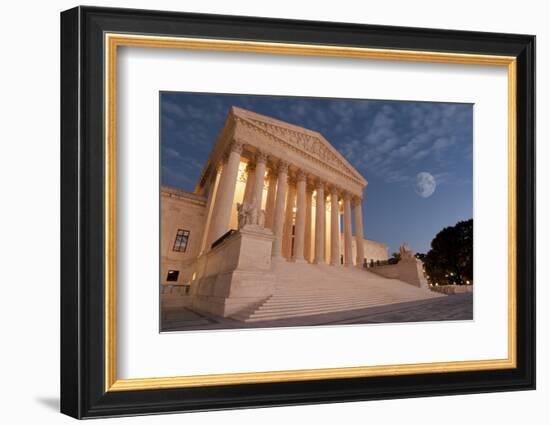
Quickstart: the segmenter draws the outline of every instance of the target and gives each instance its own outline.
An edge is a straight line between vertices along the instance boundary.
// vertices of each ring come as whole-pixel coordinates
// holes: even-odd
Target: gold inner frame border
[[[517,363],[516,343],[517,333],[516,310],[517,306],[516,291],[517,283],[516,266],[517,253],[516,214],[516,146],[517,142],[516,115],[516,57],[505,56],[351,47],[213,39],[187,38],[106,33],[104,37],[105,57],[105,86],[104,144],[105,150],[105,247],[104,261],[105,319],[105,364],[104,375],[105,391],[126,391],[264,383],[404,375],[427,373],[441,373],[506,369],[516,368]],[[443,362],[370,366],[235,373],[203,375],[122,379],[117,378],[116,270],[117,259],[116,252],[116,145],[117,53],[120,46],[133,47],[162,48],[289,55],[316,56],[418,62],[503,66],[507,68],[508,78],[508,357],[504,359]]]

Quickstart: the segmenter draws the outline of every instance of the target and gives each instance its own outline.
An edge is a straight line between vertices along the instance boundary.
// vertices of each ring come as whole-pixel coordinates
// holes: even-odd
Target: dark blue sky
[[[161,184],[192,191],[231,106],[236,106],[320,132],[368,181],[363,206],[365,237],[388,243],[391,252],[397,251],[402,241],[407,241],[414,251],[426,253],[434,236],[444,227],[473,216],[472,191],[473,105],[467,104],[399,101],[207,94],[162,92],[161,97]],[[433,195],[424,199],[415,192],[416,177],[419,172],[427,172],[434,176],[437,186]]]

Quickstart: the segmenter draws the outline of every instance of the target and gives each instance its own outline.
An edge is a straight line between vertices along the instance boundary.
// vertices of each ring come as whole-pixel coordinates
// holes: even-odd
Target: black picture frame
[[[61,13],[61,404],[61,412],[76,418],[81,418],[322,403],[535,389],[535,37],[530,35],[504,34],[260,18],[90,7],[77,7]],[[517,269],[517,367],[511,369],[285,382],[129,391],[105,391],[104,286],[105,255],[104,219],[105,155],[103,141],[104,129],[104,36],[105,32],[262,41],[280,43],[302,43],[337,46],[514,56],[517,61]]]

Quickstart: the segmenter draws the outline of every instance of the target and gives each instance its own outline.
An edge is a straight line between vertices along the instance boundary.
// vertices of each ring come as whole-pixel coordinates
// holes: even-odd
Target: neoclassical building
[[[338,269],[343,277],[346,269],[355,268],[354,280],[358,278],[357,268],[361,269],[360,279],[371,273],[362,270],[364,261],[388,259],[388,249],[385,244],[364,238],[362,209],[367,181],[320,133],[236,107],[232,107],[192,194],[163,186],[161,191],[161,284],[189,284],[193,308],[222,316],[244,316],[279,290],[283,281],[291,282],[294,269],[297,281],[326,268]]]

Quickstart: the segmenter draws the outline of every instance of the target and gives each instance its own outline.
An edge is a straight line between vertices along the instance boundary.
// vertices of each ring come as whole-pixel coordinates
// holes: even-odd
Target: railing
[[[430,285],[430,288],[432,291],[442,293],[447,295],[451,295],[467,293],[473,293],[473,284],[468,285]]]
[[[188,284],[165,284],[161,285],[161,294],[175,294],[188,295],[190,291],[190,285]]]
[[[398,264],[399,260],[395,258],[391,258],[387,260],[373,260],[367,261],[363,263],[363,267],[364,269],[368,269],[382,266],[393,265]]]

